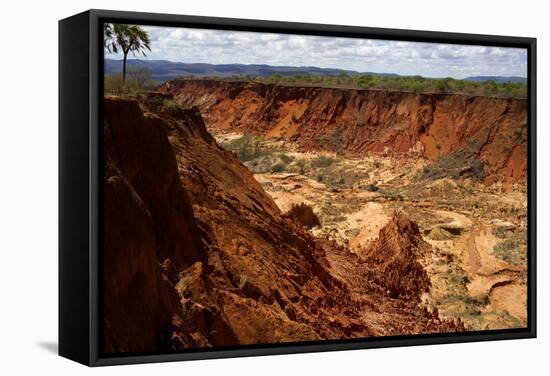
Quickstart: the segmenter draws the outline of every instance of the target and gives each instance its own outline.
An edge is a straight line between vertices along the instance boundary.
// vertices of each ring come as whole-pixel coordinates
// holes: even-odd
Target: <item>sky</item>
[[[420,75],[426,77],[443,77],[464,78],[470,76],[516,76],[527,77],[527,49],[411,42],[295,35],[184,28],[143,26],[149,33],[151,41],[151,50],[146,57],[139,55],[134,58],[157,60],[166,60],[189,63],[232,64],[265,64],[277,66],[310,66],[353,70],[361,72],[394,73],[402,75]],[[105,55],[110,58],[121,58],[120,54]]]

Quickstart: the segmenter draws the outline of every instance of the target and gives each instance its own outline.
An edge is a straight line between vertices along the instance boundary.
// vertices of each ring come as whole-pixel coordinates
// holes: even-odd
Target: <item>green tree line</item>
[[[274,74],[268,77],[259,77],[255,80],[267,83],[273,83],[283,85],[300,85],[365,89],[403,91],[419,93],[429,92],[442,93],[459,93],[473,95],[526,98],[527,94],[527,85],[523,83],[497,83],[493,81],[476,82],[450,78],[426,78],[419,76],[383,76],[367,74],[361,75],[349,75],[344,73],[337,76],[303,75],[285,76]]]

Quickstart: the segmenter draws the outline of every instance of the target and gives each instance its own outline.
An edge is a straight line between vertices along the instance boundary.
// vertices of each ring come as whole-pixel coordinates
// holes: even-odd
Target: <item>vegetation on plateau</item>
[[[498,83],[490,80],[479,82],[451,78],[428,78],[420,76],[402,76],[367,74],[360,74],[352,75],[343,73],[337,76],[323,75],[288,75],[274,74],[270,76],[234,76],[230,78],[210,77],[202,77],[209,79],[255,81],[263,83],[292,86],[308,86],[329,87],[351,89],[361,89],[410,92],[417,93],[454,93],[470,95],[523,98],[527,97],[527,84],[515,82]],[[198,77],[183,77],[196,79]]]
[[[153,90],[160,83],[152,79],[152,74],[150,70],[146,68],[129,67],[127,71],[127,76],[124,81],[122,74],[104,75],[104,92],[108,94],[119,95],[133,95],[139,92]]]

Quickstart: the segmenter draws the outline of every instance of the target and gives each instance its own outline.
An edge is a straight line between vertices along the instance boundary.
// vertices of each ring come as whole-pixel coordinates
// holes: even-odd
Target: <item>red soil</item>
[[[508,99],[468,96],[456,94],[422,94],[349,89],[281,86],[251,82],[234,82],[214,80],[190,80],[182,79],[168,82],[160,86],[159,90],[173,95],[179,103],[185,106],[198,105],[208,127],[216,131],[234,131],[289,139],[298,142],[305,150],[325,150],[358,155],[373,153],[407,156],[420,156],[434,160],[456,151],[473,149],[478,158],[483,160],[486,173],[486,179],[489,184],[501,176],[505,184],[512,183],[525,178],[527,158],[527,101],[522,99]]]

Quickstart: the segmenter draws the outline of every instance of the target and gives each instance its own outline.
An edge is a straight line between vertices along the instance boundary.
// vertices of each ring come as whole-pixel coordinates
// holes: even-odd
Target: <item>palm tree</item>
[[[113,29],[112,24],[106,23],[104,23],[103,26],[104,38],[103,42],[104,48],[108,50],[109,53],[112,53],[111,46],[113,42]]]
[[[121,51],[123,55],[123,86],[125,85],[126,73],[126,67],[127,57],[130,52],[134,55],[141,53],[146,57],[145,50],[151,51],[150,45],[150,41],[148,33],[140,27],[136,25],[116,24],[104,24],[104,47],[111,53],[117,53]]]

